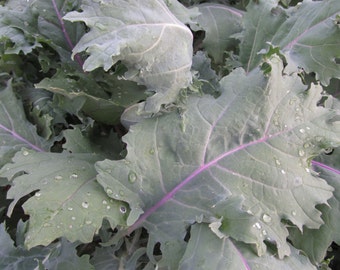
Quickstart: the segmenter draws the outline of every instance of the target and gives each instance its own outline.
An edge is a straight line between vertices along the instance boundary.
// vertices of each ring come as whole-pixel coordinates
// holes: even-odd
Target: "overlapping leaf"
[[[240,52],[240,56],[246,70],[249,71],[256,67],[261,61],[260,51],[268,46],[267,41],[281,49],[289,60],[288,62],[291,69],[296,70],[298,66],[308,72],[316,72],[316,78],[325,85],[329,84],[331,78],[340,78],[340,69],[338,61],[340,54],[340,29],[336,22],[336,17],[340,12],[340,2],[336,0],[316,1],[307,0],[302,2],[301,5],[284,10],[277,5],[276,1],[273,0],[269,1],[261,1],[258,5],[252,2],[248,7],[248,11],[244,17],[244,24],[245,30],[243,34]]]
[[[109,69],[120,59],[129,70],[125,74],[126,78],[146,86],[150,92],[155,94],[147,100],[144,109],[149,112],[157,112],[162,104],[168,104],[175,100],[181,88],[187,87],[191,79],[192,35],[189,29],[178,20],[169,10],[162,0],[130,1],[120,0],[95,2],[86,0],[82,2],[82,12],[70,12],[64,18],[71,21],[83,21],[91,30],[83,36],[74,49],[74,54],[87,50],[89,55],[84,64],[84,70],[90,71],[102,66],[105,71]]]
[[[31,52],[35,48],[42,48],[42,44],[47,44],[57,51],[63,61],[70,63],[71,45],[77,41],[84,32],[83,27],[79,24],[72,24],[68,22],[64,23],[65,28],[70,39],[68,43],[53,6],[53,1],[36,0],[34,1],[11,1],[4,7],[0,6],[0,12],[1,16],[0,23],[0,38],[8,40],[12,43],[6,46],[6,53],[10,54],[22,52],[26,54]],[[80,1],[55,0],[56,7],[59,8],[61,13],[69,11],[78,7]]]
[[[12,186],[8,193],[8,198],[13,199],[7,214],[11,215],[14,206],[21,198],[35,191],[35,196],[31,197],[23,206],[26,213],[30,215],[29,227],[25,243],[29,248],[39,245],[47,245],[62,235],[71,241],[91,242],[95,233],[100,229],[104,217],[109,221],[114,228],[117,224],[123,224],[127,210],[125,205],[107,197],[103,189],[96,181],[96,172],[93,165],[101,156],[93,154],[41,153],[24,149],[16,154],[12,163],[5,165],[0,171],[0,176],[9,178]]]
[[[148,229],[153,243],[171,241],[184,238],[186,226],[198,220],[208,220],[212,225],[213,231],[220,236],[227,235],[244,242],[256,244],[259,255],[265,253],[264,239],[276,243],[280,258],[291,253],[286,240],[288,232],[281,220],[286,218],[301,229],[305,226],[318,229],[323,222],[315,206],[326,202],[332,195],[332,187],[311,172],[309,161],[311,157],[319,153],[323,147],[339,145],[339,123],[335,120],[336,111],[317,106],[322,88],[313,85],[307,92],[296,75],[292,76],[282,75],[283,65],[276,57],[271,60],[272,71],[268,79],[258,68],[246,76],[241,68],[235,71],[221,81],[222,95],[216,99],[209,96],[189,98],[187,110],[180,115],[175,113],[146,121],[131,127],[130,133],[125,137],[128,153],[126,159],[121,161],[107,161],[97,162],[98,180],[105,189],[109,189],[111,197],[129,203],[131,211],[127,220],[128,225],[132,225],[139,217],[141,212],[146,212],[128,231],[142,225]],[[243,203],[234,206],[236,214],[229,210],[231,195],[240,199]],[[244,226],[240,229],[240,218]]]
[[[223,5],[211,3],[200,4],[199,7],[200,15],[197,19],[199,26],[203,28],[206,33],[205,38],[203,41],[203,45],[209,54],[212,56],[216,63],[223,63],[223,56],[224,52],[228,49],[234,49],[231,47],[236,45],[236,40],[231,37],[232,35],[241,31],[242,29],[242,25],[241,21],[243,13],[242,11]]]
[[[80,257],[77,256],[75,248],[76,245],[69,243],[64,239],[59,243],[55,243],[47,247],[35,247],[29,250],[25,249],[22,242],[18,239],[24,238],[24,229],[26,224],[19,221],[17,233],[17,240],[15,245],[5,229],[3,224],[0,224],[0,236],[1,244],[0,251],[1,255],[0,260],[0,266],[2,270],[25,269],[29,270],[34,269],[38,269],[39,264],[48,269],[52,269],[61,270],[66,268],[69,269],[93,269],[92,265],[89,262],[89,256],[87,255]]]
[[[340,164],[340,149],[338,148],[329,156],[324,155],[318,158],[318,161],[313,162],[316,171],[320,173],[320,176],[327,180],[328,183],[334,188],[333,197],[329,201],[329,206],[324,206],[320,207],[325,224],[321,226],[319,230],[308,229],[306,228],[302,233],[292,228],[290,232],[290,237],[295,247],[303,250],[309,257],[312,262],[316,264],[322,262],[326,255],[327,250],[333,241],[339,245],[340,243],[340,229],[338,225],[340,218],[340,183],[339,179],[340,175]]]
[[[48,149],[49,143],[45,140],[37,135],[35,127],[31,123],[26,120],[26,116],[23,109],[22,104],[15,96],[12,89],[12,85],[11,81],[8,81],[6,86],[0,90],[0,167],[9,162],[12,156],[23,147],[34,149],[38,151],[43,151]]]
[[[268,252],[263,257],[259,257],[249,251],[249,247],[240,244],[236,244],[229,238],[220,239],[213,234],[206,224],[194,224],[191,231],[192,239],[189,241],[188,246],[180,263],[179,269],[183,269],[183,270],[192,268],[197,269],[212,269],[216,270],[225,269],[234,269],[247,270],[254,269],[269,270],[273,269],[288,270],[294,270],[298,269],[305,270],[314,270],[317,268],[312,265],[304,255],[299,254],[296,249],[292,248],[293,251],[290,256],[283,260],[279,260],[274,256],[272,251]],[[205,246],[207,249],[197,249],[201,246]]]
[[[84,74],[72,71],[74,72],[72,76],[67,75],[72,72],[65,67],[65,71],[60,69],[52,78],[46,78],[36,85],[36,87],[45,89],[53,93],[62,95],[72,100],[79,99],[83,100],[82,110],[86,116],[87,115],[98,121],[108,124],[117,124],[121,114],[126,107],[146,98],[145,97],[144,88],[133,82],[118,80],[116,75],[110,75],[103,72],[99,72],[91,74]]]

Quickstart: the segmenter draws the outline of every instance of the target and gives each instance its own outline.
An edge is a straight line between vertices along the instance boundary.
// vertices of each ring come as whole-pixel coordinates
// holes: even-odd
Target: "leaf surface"
[[[234,34],[241,32],[242,28],[242,21],[243,12],[241,11],[225,5],[210,3],[206,3],[199,5],[200,16],[198,16],[197,21],[198,25],[203,28],[206,33],[205,37],[203,41],[203,45],[209,54],[212,56],[216,63],[223,63],[223,55],[226,50],[231,48],[237,44],[236,40],[230,37]]]
[[[78,240],[84,242],[91,242],[95,233],[100,229],[103,219],[107,218],[113,227],[119,224],[124,224],[126,208],[124,204],[108,198],[102,188],[96,181],[96,172],[92,163],[103,157],[93,154],[41,153],[24,149],[16,154],[12,163],[5,165],[0,171],[1,177],[7,177],[11,182],[12,187],[8,192],[8,198],[14,199],[9,208],[8,216],[12,213],[14,207],[18,200],[32,192],[36,192],[34,196],[24,203],[23,207],[26,213],[30,215],[29,229],[26,236],[26,244],[29,248],[39,245],[47,245],[59,237],[63,236],[73,242]]]
[[[240,57],[248,72],[259,64],[262,58],[259,52],[268,47],[267,42],[280,48],[288,59],[289,68],[296,71],[298,67],[303,68],[307,73],[312,72],[316,72],[316,77],[323,85],[328,85],[331,78],[340,78],[339,64],[336,59],[339,59],[340,53],[340,29],[336,23],[336,17],[340,12],[340,2],[336,0],[318,1],[314,1],[309,0],[303,2],[295,7],[291,7],[286,11],[276,5],[276,1],[263,1],[258,4],[252,3],[248,6],[248,11],[244,17],[244,23],[245,29],[240,50]]]
[[[280,219],[288,219],[301,229],[304,225],[311,228],[319,228],[323,222],[315,205],[325,203],[332,195],[332,187],[311,172],[309,160],[326,146],[339,144],[339,124],[335,118],[336,112],[316,105],[321,97],[321,88],[315,85],[307,92],[296,75],[290,76],[282,75],[282,63],[276,57],[271,60],[272,71],[268,79],[258,68],[247,75],[240,69],[236,70],[221,81],[222,95],[216,99],[209,96],[188,98],[186,111],[179,115],[175,113],[144,121],[131,127],[130,131],[124,140],[127,144],[128,155],[125,160],[117,161],[105,160],[96,164],[99,182],[104,188],[113,191],[110,197],[130,203],[131,211],[127,220],[128,225],[133,225],[128,232],[143,224],[154,238],[155,243],[184,238],[186,226],[200,220],[206,220],[213,224],[215,233],[220,236],[227,235],[237,240],[255,244],[259,254],[264,254],[265,250],[264,240],[268,239],[277,244],[280,258],[289,254],[289,247],[286,242],[288,231]],[[229,211],[230,199],[236,196],[243,203],[234,205],[234,211]],[[240,228],[237,219],[242,219],[244,227]],[[141,212],[146,212],[139,219]]]
[[[340,230],[339,226],[340,214],[340,169],[340,149],[338,148],[329,156],[323,155],[313,162],[314,168],[320,175],[323,178],[334,188],[333,197],[328,202],[329,205],[323,205],[319,207],[322,212],[322,216],[325,223],[318,230],[305,228],[302,233],[294,228],[290,229],[290,238],[293,242],[294,246],[304,251],[309,257],[311,261],[315,264],[321,263],[324,259],[330,245],[334,242],[340,245]]]
[[[133,82],[121,80],[118,80],[117,75],[112,75],[102,72],[87,74],[79,73],[66,67],[63,69],[59,69],[57,73],[51,78],[45,78],[35,86],[37,87],[45,89],[53,93],[62,95],[70,100],[83,99],[84,103],[81,110],[87,115],[98,121],[108,124],[117,124],[121,114],[125,108],[141,100],[145,99],[144,87],[140,86]]]
[[[25,229],[27,224],[19,221],[18,225],[17,234],[16,233],[17,240],[15,245],[10,237],[4,228],[4,224],[0,224],[0,234],[1,246],[0,251],[1,255],[0,260],[0,265],[1,269],[6,270],[21,269],[25,270],[38,269],[38,264],[41,263],[47,269],[54,269],[58,270],[67,269],[73,270],[80,269],[93,269],[92,265],[89,262],[89,256],[87,255],[80,257],[77,256],[75,248],[77,244],[72,244],[63,239],[59,243],[54,243],[47,247],[35,247],[29,250],[25,249],[20,239],[24,237]]]
[[[191,238],[188,244],[187,248],[181,261],[179,269],[183,270],[188,269],[210,269],[214,270],[225,269],[232,269],[249,270],[247,263],[233,243],[229,238],[219,239],[216,235],[212,233],[207,224],[194,224],[191,229]],[[204,246],[204,249],[197,247],[201,247]]]
[[[148,112],[158,112],[162,104],[167,104],[174,101],[181,88],[187,87],[191,80],[192,36],[191,31],[173,15],[162,0],[130,1],[120,0],[95,2],[86,0],[82,2],[82,12],[70,12],[64,18],[71,21],[83,21],[91,30],[83,36],[74,49],[74,54],[85,50],[89,55],[84,64],[84,70],[89,71],[102,66],[106,71],[120,60],[129,69],[125,74],[126,79],[135,81],[139,84],[145,85],[150,93],[156,93],[148,99],[144,109]]]
[[[14,153],[20,150],[22,147],[31,148],[37,151],[43,151],[48,149],[49,143],[37,135],[36,128],[31,123],[26,120],[26,116],[24,112],[22,104],[15,96],[13,92],[11,80],[7,82],[5,87],[1,87],[0,94],[0,167],[9,162]]]

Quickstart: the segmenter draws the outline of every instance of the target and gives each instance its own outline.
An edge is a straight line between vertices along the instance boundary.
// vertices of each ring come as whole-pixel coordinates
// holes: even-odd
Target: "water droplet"
[[[86,193],[87,196],[91,196],[91,193],[89,192]]]
[[[70,211],[72,211],[74,209],[71,207],[66,208]]]
[[[109,196],[110,195],[114,193],[113,192],[112,189],[108,188],[107,187],[106,192]]]
[[[150,156],[151,155],[154,155],[155,151],[154,148],[151,148],[149,151]]]
[[[36,197],[40,197],[41,195],[41,193],[40,192],[36,192],[35,195]]]
[[[72,216],[71,218],[72,220],[76,220],[76,217]]]
[[[263,236],[267,236],[267,234],[266,230],[262,230],[262,232]]]
[[[44,222],[43,227],[51,227],[51,224],[49,223],[45,223]]]
[[[111,208],[108,204],[106,207],[107,211],[108,210]]]
[[[60,175],[58,175],[53,178],[58,181],[63,179],[64,178]]]
[[[91,220],[87,220],[86,219],[85,224],[89,225],[93,223],[92,222]]]
[[[71,225],[69,225],[69,228],[72,229],[74,227]]]
[[[105,199],[104,201],[103,199],[102,204],[106,205],[108,203]]]
[[[125,206],[120,206],[120,212],[124,214],[128,211],[127,210]]]
[[[78,174],[74,173],[72,174],[71,174],[70,178],[74,179],[78,178]]]
[[[290,213],[294,216],[296,216],[298,214],[294,211],[293,211]]]
[[[282,174],[286,174],[286,171],[282,169],[281,172]]]
[[[294,185],[297,186],[301,185],[303,181],[302,177],[298,176],[297,175],[294,179]]]
[[[305,171],[308,173],[310,173],[310,169],[309,168],[305,168]]]
[[[310,147],[312,146],[308,143],[304,143],[303,146],[305,149]]]
[[[120,190],[119,193],[120,196],[124,196],[125,194],[123,190]]]
[[[82,202],[82,207],[86,209],[89,207],[89,203],[87,202]]]
[[[137,176],[136,173],[132,172],[130,172],[128,176],[128,178],[131,183],[133,183],[137,180]]]
[[[267,214],[263,214],[262,218],[265,223],[270,223],[272,219],[271,216],[270,216]]]
[[[305,134],[305,130],[303,129],[299,129],[299,132],[303,134],[304,132]]]
[[[305,151],[301,149],[298,151],[299,156],[302,157],[305,155]]]
[[[26,151],[24,151],[21,153],[25,156],[29,155],[29,152],[25,150]]]
[[[253,226],[254,228],[261,229],[262,228],[260,224],[261,223],[256,222]]]
[[[275,162],[277,165],[281,165],[281,162],[277,159],[275,157]]]

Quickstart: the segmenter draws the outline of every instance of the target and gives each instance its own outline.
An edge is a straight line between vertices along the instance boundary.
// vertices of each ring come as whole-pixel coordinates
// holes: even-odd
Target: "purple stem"
[[[243,264],[247,270],[251,270],[250,266],[248,265],[247,261],[244,257],[240,251],[235,245],[232,241],[231,242],[236,250],[239,256],[240,257]]]
[[[9,129],[1,124],[0,123],[0,128],[11,134],[13,137],[20,141],[25,143],[26,144],[31,148],[39,152],[45,152],[45,150],[33,144],[18,134],[14,131]]]
[[[320,167],[327,170],[340,175],[340,170],[338,170],[322,163],[312,160],[312,165],[319,167]]]
[[[208,163],[201,166],[197,169],[185,179],[176,186],[160,200],[154,205],[150,208],[132,225],[128,228],[128,234],[129,234],[137,228],[153,213],[168,201],[180,190],[192,180],[204,171],[208,169],[222,159],[234,153],[250,146],[253,145],[266,141],[269,138],[266,136],[264,137],[259,139],[255,141],[242,145],[223,154]]]
[[[55,11],[63,33],[67,43],[70,49],[73,50],[74,48],[74,46],[67,31],[63,20],[59,10],[56,4],[55,0],[51,0]],[[78,54],[76,54],[75,57],[76,60],[82,68],[84,63]]]

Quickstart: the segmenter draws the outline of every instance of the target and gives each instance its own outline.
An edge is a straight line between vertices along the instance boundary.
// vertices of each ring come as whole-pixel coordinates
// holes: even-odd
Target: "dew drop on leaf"
[[[66,208],[70,211],[72,211],[74,209],[71,207]]]
[[[76,217],[72,216],[71,218],[72,220],[76,220]]]
[[[25,150],[26,151],[24,151],[21,153],[25,156],[28,156],[29,154],[29,152]]]
[[[302,182],[302,177],[298,176],[296,176],[294,180],[294,185],[297,186],[301,185],[303,181]]]
[[[89,207],[89,203],[87,202],[82,202],[82,207],[86,209]]]
[[[151,148],[149,151],[150,156],[151,155],[154,155],[155,151],[154,148]]]
[[[262,228],[260,224],[261,223],[256,222],[253,226],[254,228],[261,229]]]
[[[119,209],[121,213],[125,214],[127,211],[126,207],[124,206],[120,206],[120,209]]]
[[[283,175],[286,174],[286,171],[282,169],[281,172]]]
[[[275,162],[277,165],[281,165],[281,162],[277,159],[275,157]]]
[[[302,157],[305,155],[305,151],[301,149],[298,151],[299,156]]]
[[[71,174],[70,178],[73,179],[79,178],[77,177],[79,176],[75,173]]]
[[[119,193],[120,196],[124,196],[125,194],[123,190],[120,190]]]
[[[263,230],[262,232],[263,236],[267,236],[267,234],[266,230]]]
[[[290,213],[294,216],[296,216],[296,212],[294,211],[293,211]]]
[[[107,211],[108,210],[111,208],[108,204],[106,207]]]
[[[137,180],[137,176],[136,173],[132,172],[130,172],[128,176],[128,178],[131,183],[133,183]]]
[[[53,178],[58,181],[63,179],[64,178],[60,175],[58,175]]]
[[[305,130],[304,129],[300,129],[299,132],[303,134],[304,132],[305,134]]]
[[[114,193],[113,192],[112,189],[108,188],[107,187],[106,192],[109,196],[110,195]]]
[[[85,224],[89,225],[93,223],[92,222],[91,220],[87,220],[86,219]]]
[[[270,216],[267,214],[263,214],[262,218],[265,223],[270,223],[272,219],[271,216]]]
[[[40,192],[36,192],[35,195],[36,197],[40,197],[41,195],[41,193]]]
[[[103,199],[102,204],[106,205],[108,203],[105,199],[104,201]]]

